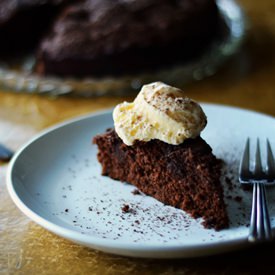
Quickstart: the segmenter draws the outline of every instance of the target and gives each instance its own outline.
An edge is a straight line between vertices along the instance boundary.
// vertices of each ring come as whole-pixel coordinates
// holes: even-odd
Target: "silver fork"
[[[250,154],[249,150],[250,144],[250,140],[248,137],[245,147],[244,151],[240,165],[239,175],[239,179],[240,183],[249,184],[253,184],[253,194],[251,216],[250,223],[250,227],[248,239],[251,242],[270,240],[272,239],[272,232],[270,223],[270,219],[268,211],[266,196],[265,185],[270,185],[275,183],[275,164],[269,140],[266,140],[267,154],[267,158],[266,165],[265,169],[262,168],[261,155],[260,150],[259,139],[257,139],[257,144],[256,149],[254,170],[252,171],[250,168]]]

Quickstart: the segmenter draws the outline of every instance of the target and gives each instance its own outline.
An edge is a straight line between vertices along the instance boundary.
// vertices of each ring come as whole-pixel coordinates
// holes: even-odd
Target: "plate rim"
[[[186,258],[211,255],[232,250],[238,247],[242,247],[250,245],[246,238],[242,237],[237,237],[230,240],[217,240],[209,242],[197,244],[189,244],[185,245],[181,244],[166,245],[153,243],[154,244],[147,245],[136,243],[130,243],[126,241],[107,239],[84,234],[80,232],[58,225],[51,221],[35,213],[32,209],[27,206],[17,193],[13,183],[13,170],[16,163],[25,149],[29,147],[34,142],[50,133],[68,125],[79,122],[86,119],[92,119],[99,116],[107,115],[111,115],[113,108],[109,108],[94,113],[86,114],[70,119],[64,121],[47,128],[35,135],[17,151],[9,163],[6,176],[6,184],[10,197],[15,204],[29,219],[55,234],[72,241],[95,249],[119,255],[127,256],[153,258]],[[213,108],[224,108],[236,111],[242,111],[248,113],[262,116],[262,117],[271,119],[275,121],[275,117],[267,114],[243,108],[220,104],[206,103],[201,103],[202,107]]]

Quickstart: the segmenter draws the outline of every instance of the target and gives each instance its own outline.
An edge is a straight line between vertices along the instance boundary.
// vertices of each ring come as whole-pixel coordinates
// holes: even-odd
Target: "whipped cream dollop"
[[[206,125],[207,121],[205,114],[199,104],[187,97],[183,91],[177,88],[165,84],[161,82],[156,82],[144,86],[133,102],[124,102],[116,106],[113,112],[114,123],[116,132],[126,145],[133,145],[136,140],[145,141],[149,141],[153,139],[158,139],[169,144],[178,145],[188,138],[193,138],[197,137]]]

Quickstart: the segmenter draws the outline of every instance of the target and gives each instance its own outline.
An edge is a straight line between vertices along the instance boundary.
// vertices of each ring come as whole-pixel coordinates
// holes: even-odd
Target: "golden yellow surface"
[[[0,274],[145,274],[275,274],[274,258],[275,254],[275,243],[256,247],[252,249],[207,258],[176,260],[144,260],[110,255],[92,250],[69,242],[48,232],[32,222],[18,210],[8,196],[5,186],[5,177],[8,165],[1,163],[0,168]],[[183,87],[189,96],[199,101],[233,105],[258,111],[275,116],[275,0],[258,1],[240,0],[249,21],[249,28],[246,41],[241,52],[229,61],[224,68],[212,77]],[[53,124],[75,116],[111,107],[128,98],[92,98],[94,99],[68,97],[50,98],[43,96],[20,94],[0,91],[0,141],[5,143],[15,150],[38,131]]]

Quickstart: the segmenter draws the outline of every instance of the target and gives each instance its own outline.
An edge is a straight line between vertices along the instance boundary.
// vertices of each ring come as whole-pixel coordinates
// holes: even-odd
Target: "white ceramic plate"
[[[91,142],[92,137],[108,128],[113,126],[111,110],[105,112],[76,119],[57,126],[46,131],[34,138],[20,150],[16,154],[10,164],[7,180],[8,190],[15,204],[31,219],[45,228],[63,237],[92,248],[112,253],[129,256],[159,258],[193,257],[214,254],[239,248],[248,245],[247,239],[251,197],[251,192],[244,192],[239,186],[237,179],[238,164],[246,137],[250,136],[254,146],[256,137],[261,137],[262,147],[267,136],[270,140],[272,145],[275,149],[275,119],[265,115],[241,109],[217,105],[202,104],[208,118],[208,124],[202,135],[212,147],[215,154],[226,162],[226,170],[223,181],[230,220],[230,228],[218,232],[203,228],[200,219],[196,220],[192,219],[183,211],[166,206],[148,196],[132,194],[134,187],[130,185],[101,176],[101,168],[96,158],[97,148]],[[275,227],[275,189],[268,188],[268,195],[272,226]],[[129,205],[131,212],[123,213],[122,208],[125,204]]]

